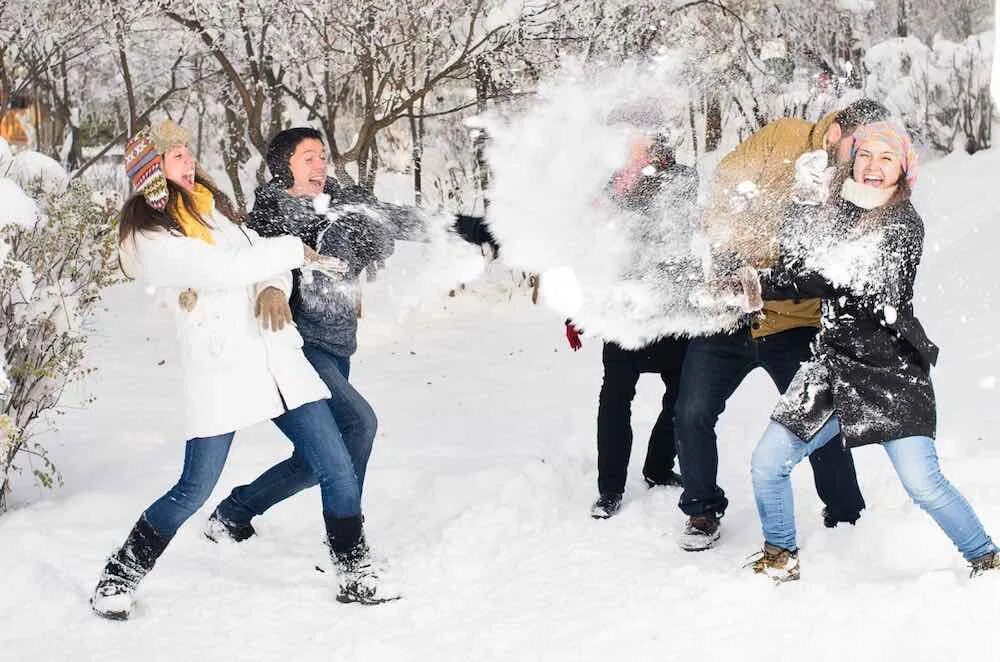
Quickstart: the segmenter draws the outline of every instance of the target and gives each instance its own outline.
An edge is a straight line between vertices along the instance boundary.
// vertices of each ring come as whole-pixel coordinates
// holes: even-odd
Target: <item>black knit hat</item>
[[[282,188],[292,188],[294,181],[289,165],[290,158],[299,144],[304,140],[313,139],[323,141],[322,132],[310,127],[294,127],[280,132],[271,140],[267,148],[265,159],[272,176]]]
[[[860,98],[837,113],[836,121],[845,134],[852,133],[854,129],[863,125],[887,120],[891,114],[884,105],[870,98]]]

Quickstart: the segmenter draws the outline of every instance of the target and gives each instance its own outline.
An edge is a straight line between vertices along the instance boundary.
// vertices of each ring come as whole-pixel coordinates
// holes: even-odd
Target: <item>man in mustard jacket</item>
[[[763,310],[735,331],[691,340],[682,371],[679,398],[676,407],[676,440],[684,489],[678,506],[689,517],[679,541],[683,550],[698,551],[711,548],[720,537],[719,522],[729,502],[717,484],[718,452],[715,425],[727,401],[749,372],[761,366],[784,393],[801,363],[810,356],[810,344],[819,327],[820,305],[819,299],[765,302]],[[720,162],[711,185],[704,226],[715,256],[731,259],[734,266],[745,264],[768,268],[777,257],[778,227],[792,193],[796,159],[808,152],[825,149],[832,164],[849,160],[853,131],[860,125],[886,118],[889,112],[873,100],[862,99],[814,123],[792,118],[775,121],[748,138]],[[823,519],[827,527],[857,520],[865,505],[857,481],[852,456],[840,444],[832,443],[810,456],[817,491],[824,504]]]

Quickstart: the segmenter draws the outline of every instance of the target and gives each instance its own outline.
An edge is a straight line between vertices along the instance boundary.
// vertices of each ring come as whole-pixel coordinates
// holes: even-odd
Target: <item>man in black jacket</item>
[[[270,143],[266,157],[273,179],[257,189],[254,207],[247,224],[262,236],[294,235],[321,254],[339,258],[349,266],[347,274],[336,278],[315,272],[306,277],[295,270],[290,305],[285,293],[273,287],[265,289],[258,300],[258,314],[265,325],[278,329],[291,319],[304,340],[303,352],[332,393],[328,401],[341,435],[330,443],[342,443],[350,456],[361,488],[378,423],[371,405],[349,382],[350,358],[356,349],[360,273],[376,267],[392,254],[396,240],[422,238],[425,227],[420,215],[414,208],[383,203],[359,186],[343,187],[327,175],[326,151],[319,131],[304,127],[281,131]],[[286,498],[318,483],[305,462],[294,453],[249,484],[239,486],[213,511],[206,534],[213,540],[223,536],[239,541],[255,534],[250,520]],[[392,598],[379,595],[362,530],[362,516],[327,520],[327,533],[333,560],[342,576],[342,596],[345,601],[378,601]],[[454,230],[468,240],[497,246],[481,218],[456,217]]]

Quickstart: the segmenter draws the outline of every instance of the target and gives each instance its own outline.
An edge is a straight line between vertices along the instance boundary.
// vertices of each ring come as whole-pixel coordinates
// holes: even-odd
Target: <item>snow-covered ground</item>
[[[405,600],[372,608],[336,604],[332,576],[314,571],[324,560],[318,490],[298,495],[255,522],[260,536],[240,545],[213,545],[200,534],[210,507],[231,489],[287,454],[290,446],[270,424],[240,433],[213,500],[180,533],[144,584],[131,622],[106,622],[92,615],[86,602],[106,554],[119,544],[141,510],[176,480],[184,451],[175,402],[180,383],[169,329],[137,285],[115,288],[95,326],[91,360],[101,368],[74,397],[93,392],[99,398],[90,408],[69,408],[50,437],[53,457],[64,473],[65,487],[47,493],[20,482],[18,507],[0,518],[0,660],[640,660],[990,660],[995,653],[1000,574],[970,581],[961,558],[928,518],[909,502],[878,446],[854,452],[869,509],[855,528],[823,529],[808,467],[795,473],[803,581],[777,587],[741,567],[762,542],[749,482],[749,458],[776,394],[766,377],[755,372],[733,398],[720,424],[720,481],[732,500],[719,548],[699,554],[683,553],[674,542],[684,519],[676,507],[678,489],[645,489],[639,474],[645,438],[656,414],[661,385],[653,375],[642,378],[634,412],[637,444],[623,512],[610,521],[592,521],[587,512],[596,493],[594,423],[601,373],[599,344],[591,341],[576,355],[565,346],[561,318],[529,303],[522,289],[508,302],[496,287],[427,305],[398,320],[397,311],[422,260],[422,246],[402,248],[381,280],[367,289],[361,339],[352,379],[375,405],[381,424],[366,489],[367,526],[374,549],[388,559]],[[939,449],[945,472],[969,498],[992,533],[1000,537],[1000,501],[998,281],[997,269],[1000,150],[972,157],[956,155],[927,166],[917,184],[919,208],[929,229],[917,312],[944,351],[935,375],[940,413]]]

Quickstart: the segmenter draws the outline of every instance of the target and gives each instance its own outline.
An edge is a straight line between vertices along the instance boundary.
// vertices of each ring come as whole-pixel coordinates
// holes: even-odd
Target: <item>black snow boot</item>
[[[326,517],[326,525],[331,557],[338,576],[338,594],[336,598],[338,602],[371,605],[397,600],[401,597],[398,593],[392,592],[381,586],[379,570],[373,561],[371,553],[363,534],[363,516],[340,518]]]
[[[217,507],[210,516],[203,532],[206,537],[214,542],[219,542],[223,540],[231,540],[235,542],[241,542],[248,539],[257,533],[251,523],[239,523],[228,520],[219,513],[219,509]]]
[[[834,528],[840,523],[845,523],[854,525],[860,517],[860,513],[853,513],[849,515],[840,515],[831,511],[828,507],[824,507],[822,513],[823,523],[826,528]]]
[[[115,620],[124,620],[128,618],[134,603],[134,593],[139,583],[150,571],[171,540],[156,533],[142,516],[135,525],[121,548],[110,556],[96,586],[90,602],[94,612],[103,617]]]

